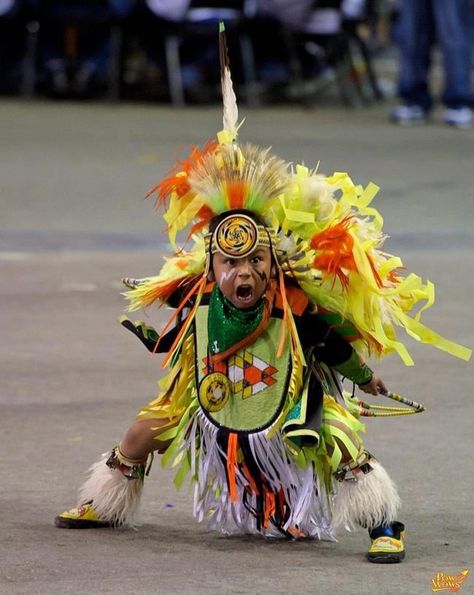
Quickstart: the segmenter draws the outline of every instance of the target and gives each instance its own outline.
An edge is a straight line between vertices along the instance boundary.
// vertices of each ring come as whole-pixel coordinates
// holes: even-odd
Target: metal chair
[[[248,105],[255,106],[259,104],[259,90],[252,42],[246,28],[246,20],[247,16],[245,0],[240,1],[224,0],[216,2],[201,0],[193,0],[181,21],[177,23],[171,23],[164,37],[164,47],[168,81],[171,103],[176,106],[184,106],[185,98],[181,62],[181,47],[185,39],[196,38],[217,38],[218,24],[222,20],[225,24],[229,39],[235,37],[238,41],[244,84],[244,95]]]
[[[334,76],[334,81],[337,86],[341,100],[345,105],[352,106],[359,100],[366,102],[372,98],[381,99],[382,95],[373,66],[369,49],[363,37],[359,36],[359,26],[363,19],[357,18],[346,19],[341,8],[342,1],[336,0],[320,0],[313,3],[313,7],[308,13],[304,25],[299,29],[286,30],[284,38],[288,49],[290,70],[293,84],[299,87],[303,78],[302,67],[298,47],[304,47],[308,53],[314,55],[323,64],[329,67]],[[366,80],[355,62],[360,55],[371,92],[370,98],[366,91]]]

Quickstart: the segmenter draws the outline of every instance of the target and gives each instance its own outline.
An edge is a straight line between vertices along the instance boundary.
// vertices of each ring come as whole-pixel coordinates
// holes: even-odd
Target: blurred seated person
[[[219,21],[224,21],[228,29],[236,15],[244,8],[245,0],[143,0],[140,5],[140,13],[139,28],[148,58],[160,73],[166,72],[164,42],[167,36],[176,35],[179,41],[180,70],[183,86],[189,100],[200,102],[218,98],[217,86],[215,92],[212,87],[218,84],[219,65],[218,49],[215,42]],[[228,44],[231,49],[235,38],[228,34]],[[237,62],[235,70],[239,72],[239,66]],[[166,78],[161,74],[161,79]],[[183,29],[184,24],[187,28]]]
[[[20,74],[21,70],[20,65],[24,49],[25,31],[23,20],[21,14],[21,4],[20,0],[0,0],[0,93],[12,93],[17,92],[20,84]]]
[[[272,17],[296,32],[311,34],[331,34],[340,32],[343,20],[357,20],[364,16],[367,6],[367,0],[290,0],[256,0],[258,15]]]
[[[166,21],[179,22],[184,18],[192,0],[145,0],[146,7],[156,16]]]
[[[342,50],[336,43],[335,36],[342,32],[345,23],[349,21],[355,22],[364,16],[367,6],[367,0],[293,0],[289,2],[285,0],[256,0],[258,17],[272,19],[278,21],[285,31],[292,33],[285,36],[287,47],[291,54],[287,59],[291,60],[293,72],[298,71],[298,76],[312,77],[319,74],[324,67],[324,53],[320,53],[313,45],[303,42],[307,36],[318,37],[323,44],[325,40],[333,39],[333,53],[339,55]],[[296,34],[296,44],[293,38]]]
[[[135,0],[32,0],[39,4],[41,27],[41,54],[47,92],[57,96],[75,96],[84,97],[92,95],[105,86],[110,49],[110,32],[112,23],[125,19],[131,12],[135,4]]]
[[[150,72],[154,72],[154,77],[162,82],[166,80],[166,67],[164,43],[166,36],[176,31],[178,24],[183,21],[190,6],[192,0],[141,0],[136,15],[136,22],[135,27],[139,33],[140,41],[143,45],[151,68]],[[182,65],[182,76],[186,87],[188,83],[185,71],[187,66]]]

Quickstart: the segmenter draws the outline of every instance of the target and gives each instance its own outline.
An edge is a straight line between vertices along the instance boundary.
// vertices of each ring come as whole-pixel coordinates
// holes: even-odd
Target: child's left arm
[[[387,388],[381,377],[373,372],[348,342],[322,320],[308,315],[305,319],[306,324],[300,326],[301,336],[306,344],[311,343],[315,346],[316,357],[359,386],[362,391],[375,395],[381,393],[387,392]]]
[[[363,360],[356,351],[352,349],[352,354],[347,360],[333,367],[341,374],[358,385],[361,390],[367,393],[375,395],[388,392],[387,388],[381,377],[379,376],[367,366]]]

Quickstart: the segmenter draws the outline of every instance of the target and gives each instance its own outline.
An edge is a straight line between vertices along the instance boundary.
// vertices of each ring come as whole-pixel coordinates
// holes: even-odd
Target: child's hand
[[[155,353],[156,349],[156,344],[159,338],[158,334],[155,329],[147,325],[141,321],[137,321],[133,324],[126,316],[122,316],[118,319],[122,326],[129,330],[139,338],[141,342],[145,345],[150,352]]]
[[[366,393],[376,395],[380,393],[383,394],[388,392],[388,390],[382,379],[375,374],[374,374],[370,382],[363,385],[359,385],[359,388]]]

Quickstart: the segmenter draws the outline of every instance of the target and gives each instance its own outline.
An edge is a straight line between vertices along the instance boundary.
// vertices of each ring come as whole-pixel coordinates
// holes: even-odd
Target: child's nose
[[[247,277],[250,276],[250,267],[248,262],[244,261],[242,261],[239,265],[238,272],[239,276]]]

